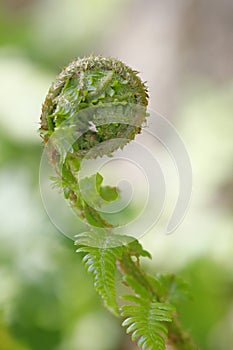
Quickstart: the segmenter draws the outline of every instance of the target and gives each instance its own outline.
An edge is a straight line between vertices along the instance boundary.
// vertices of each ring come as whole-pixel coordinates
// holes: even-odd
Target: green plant
[[[89,227],[88,231],[78,235],[75,243],[78,247],[77,252],[84,254],[83,261],[88,271],[94,275],[94,287],[103,299],[106,307],[114,314],[123,318],[127,333],[132,333],[132,339],[138,341],[138,346],[143,349],[164,350],[167,343],[180,350],[193,350],[194,346],[188,335],[184,333],[179,323],[176,308],[187,293],[187,285],[179,278],[172,275],[159,275],[153,276],[145,272],[142,268],[140,262],[141,257],[151,258],[150,253],[144,250],[139,242],[134,238],[114,232],[115,226],[95,207],[96,203],[110,202],[118,199],[119,193],[117,187],[102,186],[103,177],[98,173],[80,180],[79,176],[83,159],[92,159],[105,155],[111,156],[112,152],[118,148],[122,148],[141,131],[142,124],[147,116],[146,109],[148,102],[147,88],[138,77],[137,73],[116,59],[91,56],[87,58],[75,60],[64,69],[50,88],[42,109],[40,132],[48,152],[49,158],[57,173],[57,177],[53,179],[56,185],[61,188],[74,211]],[[122,283],[129,292],[120,296],[122,305],[117,301],[116,278],[117,272]]]

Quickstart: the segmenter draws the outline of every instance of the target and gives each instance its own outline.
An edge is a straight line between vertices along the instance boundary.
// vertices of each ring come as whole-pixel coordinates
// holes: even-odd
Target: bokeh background
[[[182,322],[202,350],[229,350],[233,348],[233,141],[233,48],[232,44],[233,22],[233,2],[229,0],[88,0],[0,0],[0,224],[0,350],[125,350],[136,349],[136,345],[131,344],[121,328],[119,320],[114,319],[103,307],[100,299],[93,290],[91,277],[87,275],[75,250],[73,242],[61,234],[51,223],[41,202],[38,175],[42,146],[37,130],[42,102],[51,82],[62,67],[75,57],[92,53],[115,56],[139,71],[142,79],[148,82],[150,97],[150,107],[157,110],[171,120],[184,140],[192,161],[194,181],[192,201],[187,215],[183,223],[173,235],[166,236],[157,228],[142,239],[142,243],[153,253],[153,262],[145,262],[145,267],[152,272],[165,271],[180,273],[189,283],[194,300],[183,303],[181,314]]]

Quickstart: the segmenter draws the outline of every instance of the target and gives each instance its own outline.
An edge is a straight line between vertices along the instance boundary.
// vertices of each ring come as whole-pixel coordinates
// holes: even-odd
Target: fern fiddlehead
[[[185,287],[179,279],[169,276],[152,276],[143,271],[140,265],[140,257],[150,257],[149,253],[143,249],[140,243],[132,237],[120,235],[115,233],[113,224],[107,220],[96,207],[96,202],[100,207],[103,202],[115,201],[119,194],[117,188],[108,186],[102,186],[103,177],[98,173],[80,180],[78,175],[82,167],[82,160],[87,159],[93,159],[104,155],[111,156],[116,149],[122,148],[140,132],[142,125],[146,118],[146,109],[148,102],[147,88],[134,71],[116,59],[90,56],[82,59],[77,59],[64,68],[51,87],[42,108],[40,132],[51,162],[56,170],[57,175],[55,182],[62,190],[66,199],[75,212],[89,227],[88,231],[78,235],[75,243],[78,247],[77,252],[82,252],[84,256],[83,262],[89,272],[93,274],[94,280],[94,287],[103,299],[106,307],[114,314],[123,317],[127,333],[131,333],[133,340],[138,340],[138,345],[141,349],[165,350],[167,340],[178,349],[190,350],[194,349],[189,337],[184,335],[178,323],[175,307],[177,298],[185,292]],[[120,296],[124,305],[119,307],[116,296],[116,270],[120,272],[122,283],[128,287],[128,294]]]

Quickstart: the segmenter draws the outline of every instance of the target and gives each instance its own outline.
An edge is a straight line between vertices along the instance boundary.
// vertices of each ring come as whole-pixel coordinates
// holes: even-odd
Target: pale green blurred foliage
[[[64,65],[76,56],[94,53],[116,56],[134,68],[141,71],[143,79],[148,81],[151,98],[151,107],[158,110],[172,120],[185,141],[192,162],[194,179],[193,198],[185,221],[172,236],[151,232],[141,242],[153,253],[153,262],[146,267],[154,271],[173,271],[184,275],[190,283],[194,300],[183,305],[181,314],[184,323],[203,350],[227,350],[233,347],[232,331],[233,317],[233,266],[232,262],[233,244],[233,181],[232,100],[233,90],[232,58],[229,40],[233,22],[232,5],[227,1],[183,1],[173,2],[118,0],[65,1],[1,0],[0,5],[0,195],[0,350],[124,350],[125,341],[119,322],[108,314],[93,289],[91,278],[86,273],[71,241],[61,235],[50,222],[41,202],[38,181],[39,164],[42,148],[37,131],[41,105],[51,81]]]

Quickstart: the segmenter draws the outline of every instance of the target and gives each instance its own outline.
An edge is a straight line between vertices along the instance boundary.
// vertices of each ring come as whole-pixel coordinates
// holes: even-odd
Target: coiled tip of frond
[[[133,70],[122,62],[114,58],[106,58],[102,56],[92,56],[81,58],[77,58],[65,67],[52,84],[47,95],[42,108],[40,132],[44,142],[46,143],[51,135],[66,121],[86,109],[102,107],[113,105],[115,110],[117,106],[134,105],[144,107],[144,111],[136,125],[129,125],[129,123],[108,123],[112,125],[98,126],[97,128],[89,113],[86,122],[82,129],[83,131],[89,122],[88,129],[75,145],[76,150],[80,155],[88,151],[94,146],[102,142],[116,137],[130,140],[134,138],[136,134],[140,132],[142,123],[145,119],[146,115],[145,111],[148,103],[148,94],[146,85],[141,80],[138,76],[138,72]],[[80,123],[77,117],[76,122]]]

